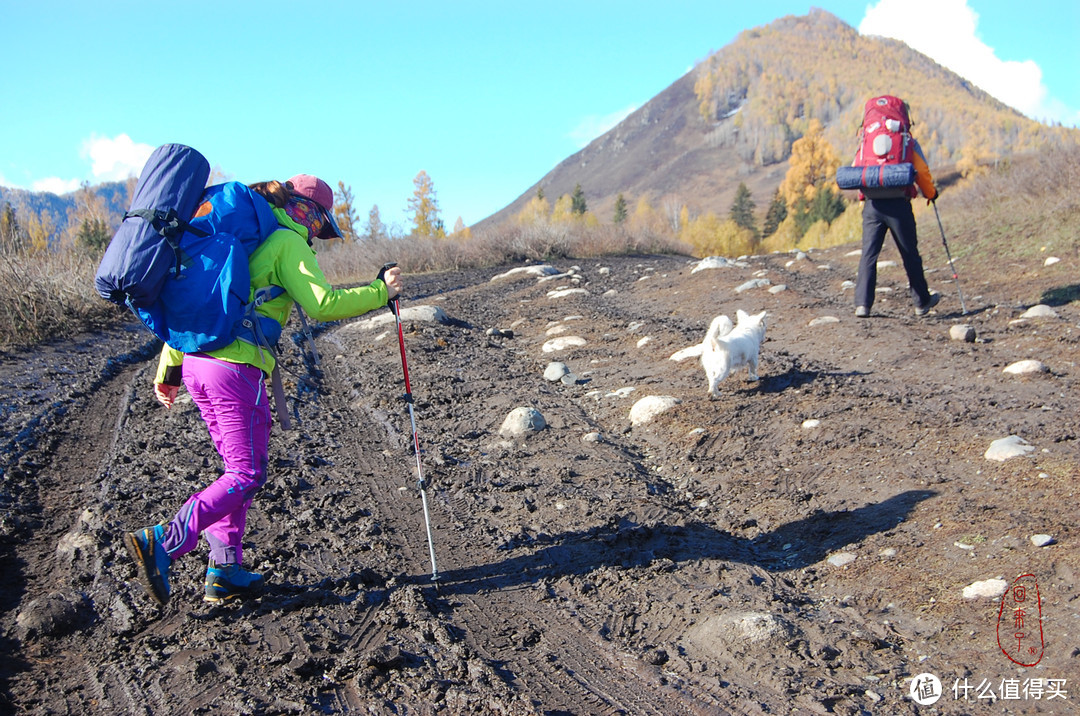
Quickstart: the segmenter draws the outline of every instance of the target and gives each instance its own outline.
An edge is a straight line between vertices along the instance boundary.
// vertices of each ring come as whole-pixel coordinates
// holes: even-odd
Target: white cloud
[[[637,104],[603,116],[592,115],[584,117],[575,128],[570,131],[568,135],[579,148],[584,148],[594,139],[609,131],[631,113],[637,109]]]
[[[30,189],[35,192],[49,192],[60,195],[74,191],[80,188],[81,181],[78,179],[65,180],[55,177],[50,177],[32,182]]]
[[[80,155],[84,159],[88,158],[92,161],[91,170],[94,178],[97,182],[126,180],[129,176],[138,176],[154,148],[150,145],[135,143],[127,134],[121,134],[112,139],[93,135],[83,143]]]
[[[876,5],[870,6],[858,29],[861,34],[891,37],[901,41],[965,78],[1001,101],[1031,118],[1042,120],[1055,119],[1071,123],[1076,121],[1075,112],[1069,112],[1062,103],[1051,98],[1042,80],[1042,69],[1032,60],[1015,61],[999,59],[995,50],[984,43],[977,35],[978,14],[967,5],[967,0],[879,0]]]

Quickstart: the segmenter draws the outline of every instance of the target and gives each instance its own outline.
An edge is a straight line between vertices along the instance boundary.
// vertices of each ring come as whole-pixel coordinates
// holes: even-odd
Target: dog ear
[[[741,309],[737,309],[736,313],[738,322],[743,322],[750,317]]]

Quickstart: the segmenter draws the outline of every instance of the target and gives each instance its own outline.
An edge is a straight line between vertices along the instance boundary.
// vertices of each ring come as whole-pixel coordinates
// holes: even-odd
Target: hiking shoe
[[[940,302],[941,294],[932,293],[928,304],[926,306],[915,309],[915,316],[924,316],[934,307]]]
[[[869,316],[870,312],[868,307],[864,306],[858,306],[855,310],[855,316],[860,318],[864,318]]]
[[[165,606],[170,598],[170,588],[168,580],[169,569],[173,560],[163,547],[164,525],[160,524],[124,535],[124,544],[139,570],[139,576],[151,597],[161,606]]]
[[[262,574],[244,569],[237,564],[219,564],[211,560],[206,574],[204,602],[217,603],[230,600],[236,597],[247,596],[261,591],[264,585],[264,578]]]

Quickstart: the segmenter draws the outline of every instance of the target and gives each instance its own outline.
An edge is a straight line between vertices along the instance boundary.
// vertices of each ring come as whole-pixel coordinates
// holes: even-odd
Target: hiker
[[[204,353],[185,354],[164,345],[155,379],[156,398],[167,408],[172,407],[182,381],[198,407],[224,465],[224,474],[203,490],[192,495],[170,521],[126,534],[125,541],[152,598],[164,607],[170,596],[169,571],[172,562],[196,547],[200,533],[205,533],[210,549],[204,601],[215,603],[258,591],[264,585],[263,575],[243,568],[242,540],[251,499],[267,480],[268,447],[271,417],[265,381],[276,365],[272,352],[252,343],[237,340],[222,348]],[[314,238],[328,239],[342,236],[333,216],[333,192],[325,181],[302,173],[283,183],[272,181],[250,185],[269,202],[280,226],[249,257],[252,290],[273,284],[286,292],[258,306],[256,311],[284,325],[295,303],[317,320],[330,321],[356,316],[386,305],[402,290],[400,268],[385,268],[370,285],[334,290],[319,267],[311,245]],[[287,410],[283,404],[277,404],[278,413]]]
[[[872,103],[883,104],[882,99],[897,103],[899,127],[892,130],[895,141],[891,144],[904,146],[895,160],[912,162],[914,169],[914,185],[902,187],[861,188],[860,199],[864,199],[862,249],[855,291],[855,316],[868,317],[874,302],[878,259],[887,229],[891,232],[902,259],[915,309],[915,315],[922,316],[939,303],[940,295],[929,291],[917,242],[916,223],[910,201],[917,196],[916,186],[929,203],[935,201],[938,194],[921,148],[916,140],[908,133],[910,128],[908,103],[892,97],[881,97],[868,101],[863,131],[872,129],[866,124],[871,118]],[[858,155],[853,165],[864,165],[869,162],[861,163]],[[888,119],[880,123],[887,124],[898,120]],[[883,130],[878,133],[889,134]]]

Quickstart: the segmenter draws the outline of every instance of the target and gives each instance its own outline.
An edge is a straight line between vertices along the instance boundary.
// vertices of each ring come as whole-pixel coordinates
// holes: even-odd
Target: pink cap
[[[293,193],[313,201],[323,209],[327,221],[318,238],[326,238],[341,237],[342,235],[333,215],[333,208],[334,202],[332,189],[326,182],[314,176],[306,174],[299,174],[289,179]]]

